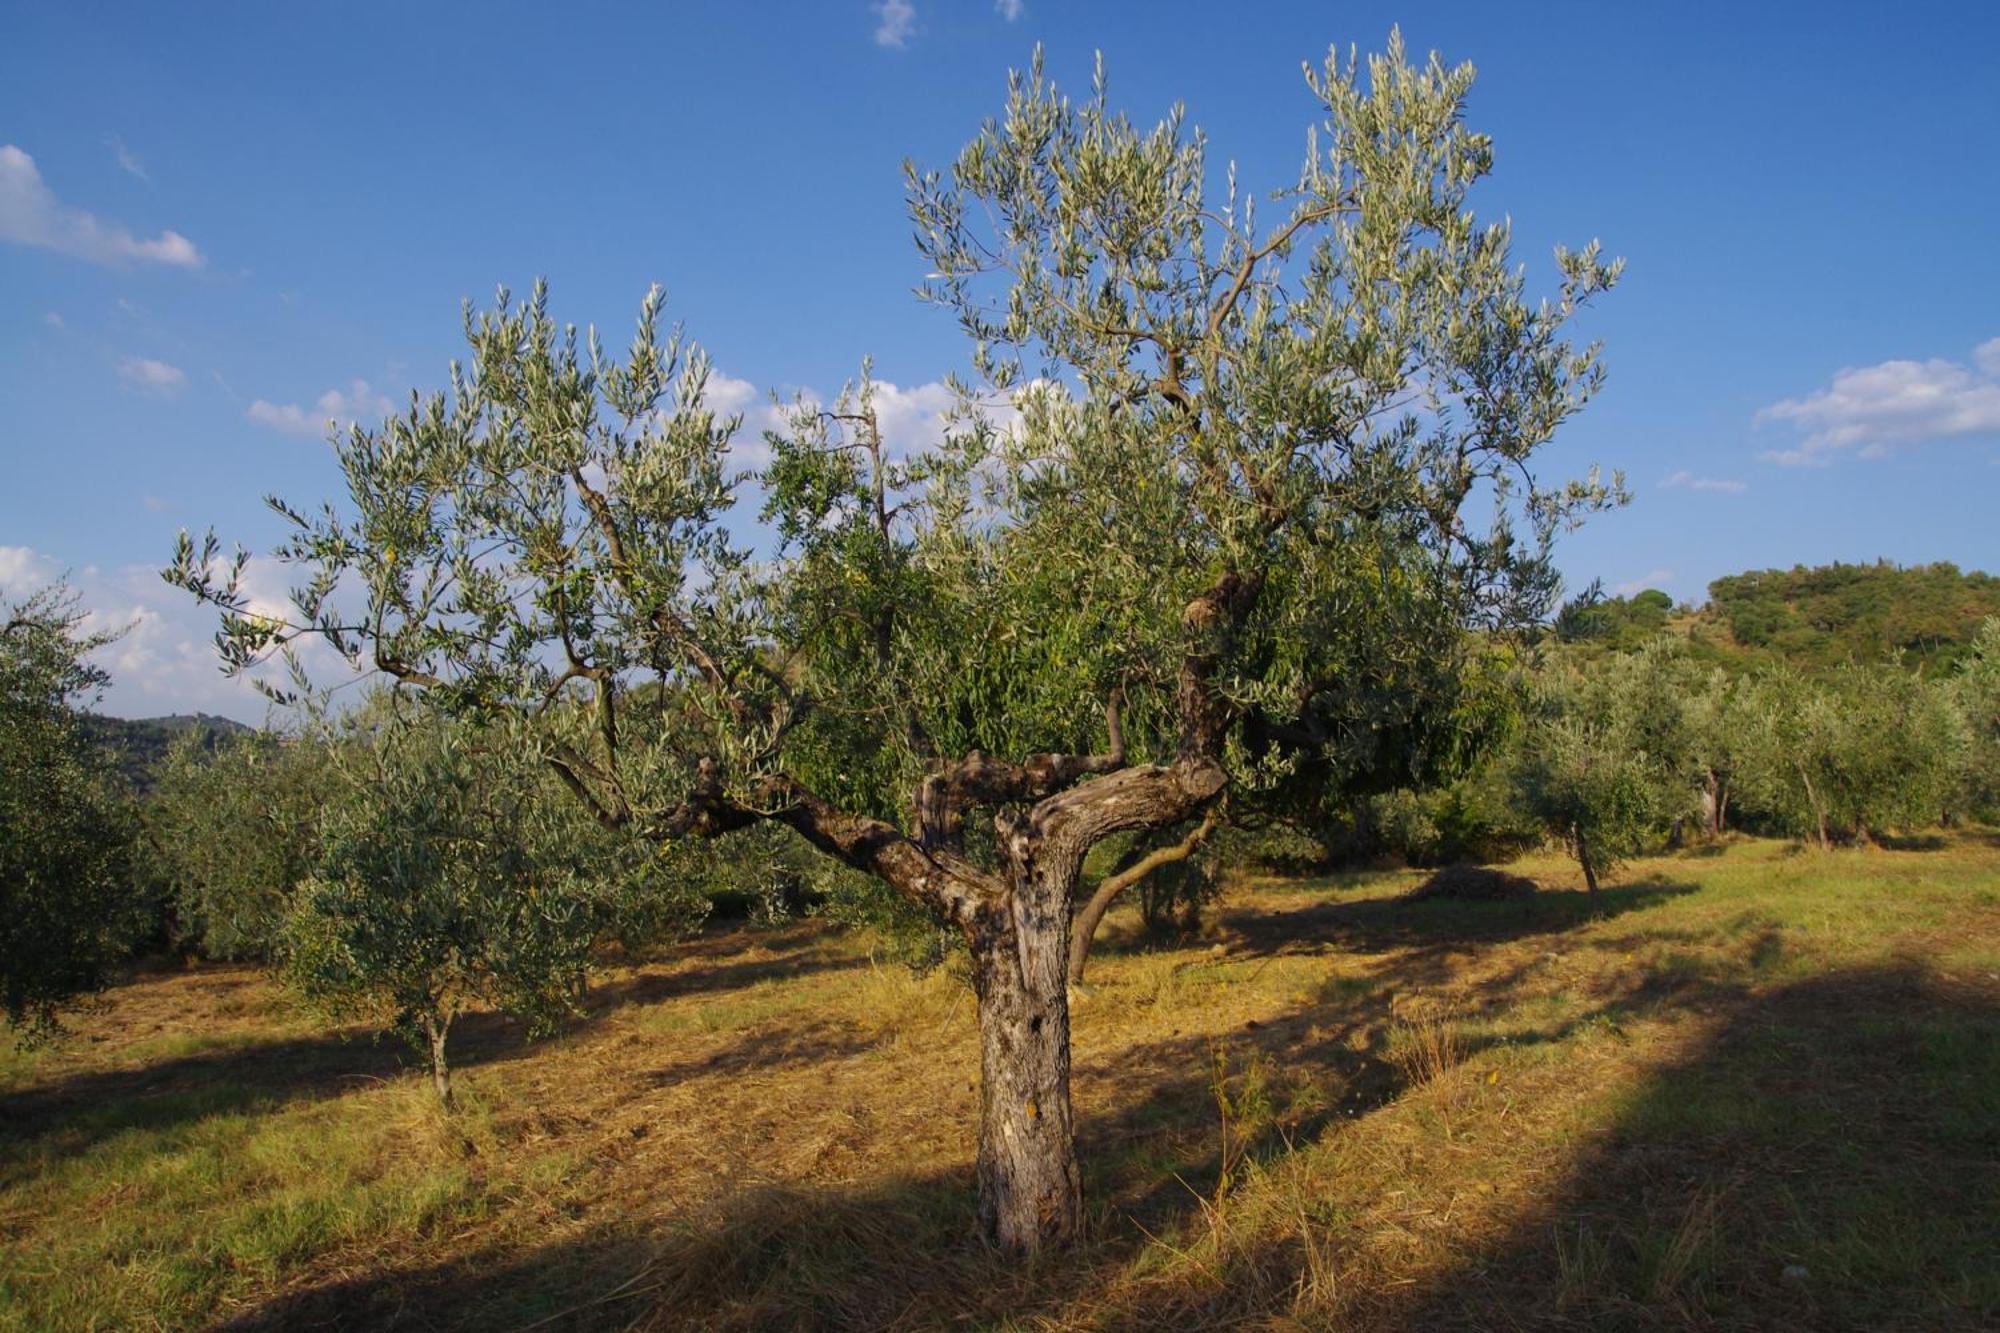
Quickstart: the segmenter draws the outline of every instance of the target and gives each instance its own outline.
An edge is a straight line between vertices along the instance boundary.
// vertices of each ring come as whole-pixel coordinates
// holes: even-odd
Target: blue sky
[[[1567,540],[1562,562],[1574,583],[1659,587],[1697,602],[1709,578],[1748,567],[1881,558],[2000,567],[2000,77],[2000,5],[1061,4],[1051,0],[835,0],[806,4],[28,4],[0,1],[0,593],[66,570],[101,616],[138,623],[107,659],[117,677],[106,711],[139,715],[198,708],[256,720],[261,703],[214,673],[206,618],[153,576],[183,524],[262,548],[275,534],[264,492],[310,502],[338,491],[319,425],[437,385],[457,347],[459,301],[547,275],[559,317],[623,333],[651,281],[745,402],[773,387],[834,391],[870,353],[915,433],[965,350],[949,318],[908,295],[921,272],[902,210],[901,160],[942,165],[1001,103],[1006,72],[1042,41],[1057,79],[1080,89],[1102,48],[1115,99],[1148,124],[1177,98],[1251,185],[1279,186],[1294,176],[1312,111],[1298,68],[1334,44],[1378,48],[1397,22],[1412,47],[1478,65],[1470,121],[1496,138],[1497,172],[1475,200],[1483,215],[1514,218],[1517,256],[1546,281],[1552,244],[1598,238],[1629,262],[1625,281],[1587,321],[1607,345],[1608,389],[1550,452],[1551,471],[1623,467],[1637,502]]]

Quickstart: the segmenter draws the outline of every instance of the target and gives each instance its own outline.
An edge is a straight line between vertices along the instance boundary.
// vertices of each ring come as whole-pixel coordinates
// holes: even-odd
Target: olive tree
[[[1962,742],[1958,751],[1959,799],[1972,814],[1991,820],[2000,817],[2000,618],[1985,619],[1970,651],[1949,683],[1949,697],[1961,718]]]
[[[130,882],[131,812],[108,758],[82,729],[79,707],[97,699],[109,678],[88,656],[118,636],[84,629],[84,613],[60,583],[0,608],[0,1004],[9,1023],[30,1040],[51,1035],[61,1005],[101,988],[138,933],[141,915]]]
[[[336,442],[350,500],[314,512],[281,505],[297,532],[278,554],[306,568],[292,617],[255,616],[214,543],[184,540],[170,577],[224,607],[223,651],[240,668],[312,634],[453,711],[509,715],[591,819],[665,841],[781,821],[823,853],[873,877],[964,939],[977,1000],[983,1076],[976,1167],[983,1233],[1014,1254],[1069,1241],[1082,1218],[1070,1096],[1068,944],[1083,857],[1110,834],[1197,822],[1226,792],[1271,790],[1353,741],[1347,664],[1364,659],[1380,688],[1427,667],[1459,631],[1543,614],[1555,589],[1549,546],[1564,525],[1617,497],[1615,484],[1537,482],[1534,456],[1600,383],[1596,350],[1565,341],[1571,315],[1617,276],[1595,248],[1559,252],[1555,299],[1530,300],[1504,225],[1478,225],[1466,204],[1493,151],[1462,119],[1473,70],[1409,60],[1399,40],[1365,64],[1333,55],[1306,80],[1319,117],[1299,178],[1262,211],[1229,180],[1211,181],[1204,138],[1175,113],[1144,130],[1111,107],[1103,87],[1072,100],[1034,64],[1011,82],[1006,105],[946,171],[909,170],[909,203],[930,299],[952,313],[971,341],[974,377],[941,444],[903,456],[884,447],[867,380],[826,411],[801,403],[756,481],[776,550],[755,561],[733,516],[732,421],[706,404],[707,361],[646,303],[625,356],[549,316],[544,292],[466,316],[471,356],[444,391]]]
[[[158,769],[143,809],[147,876],[161,887],[174,917],[174,932],[210,958],[268,960],[274,955],[293,890],[306,877],[318,857],[318,816],[332,791],[329,753],[317,737],[257,733],[226,738],[211,750],[204,737],[191,732],[175,740]]]
[[[489,1004],[525,1019],[531,1033],[547,1032],[574,1013],[594,948],[606,931],[629,924],[633,891],[647,877],[549,799],[551,779],[506,735],[379,704],[327,751],[337,773],[322,820],[317,860],[290,898],[280,940],[281,972],[308,1000],[335,1016],[357,1015],[381,1021],[427,1060],[438,1095],[447,1108],[452,1100],[447,1043],[453,1022],[473,1004]]]
[[[1658,832],[1677,790],[1671,768],[1647,748],[1648,726],[1659,722],[1658,701],[1637,688],[1644,680],[1640,672],[1584,671],[1572,664],[1553,664],[1534,680],[1528,716],[1512,760],[1516,802],[1540,824],[1546,835],[1567,845],[1580,865],[1589,894],[1598,894],[1601,880]]]
[[[1937,823],[1954,800],[1954,760],[1966,748],[1962,723],[1946,690],[1895,664],[1848,664],[1816,676],[1775,669],[1742,686],[1751,701],[1743,783],[1747,797],[1781,829],[1827,850],[1840,841],[1866,843],[1874,834]]]

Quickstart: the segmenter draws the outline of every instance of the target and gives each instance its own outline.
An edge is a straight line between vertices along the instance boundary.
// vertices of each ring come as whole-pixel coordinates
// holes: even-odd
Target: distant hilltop
[[[196,712],[133,720],[87,713],[82,720],[85,730],[96,742],[117,753],[119,769],[136,787],[148,787],[151,773],[176,739],[189,732],[201,733],[204,744],[211,747],[230,735],[251,732],[255,729],[228,718]]]
[[[1604,599],[1588,593],[1565,607],[1555,626],[1558,636],[1576,643],[1597,643],[1614,650],[1628,649],[1666,629],[1684,633],[1695,649],[1729,665],[1748,666],[1777,660],[1810,672],[1849,661],[1868,662],[1896,659],[1923,670],[1949,669],[1965,654],[1985,619],[2000,616],[2000,578],[1945,562],[1908,567],[1881,560],[1871,564],[1848,564],[1749,571],[1716,579],[1708,586],[1709,600],[1703,606],[1676,605],[1667,593],[1651,589],[1626,597]]]

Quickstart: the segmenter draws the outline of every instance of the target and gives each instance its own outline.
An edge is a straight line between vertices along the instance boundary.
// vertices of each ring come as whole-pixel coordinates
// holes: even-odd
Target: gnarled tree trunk
[[[1081,1223],[1081,1185],[1075,1150],[1070,1088],[1070,1033],[1066,979],[1069,897],[1075,873],[1032,865],[1013,877],[1010,911],[971,939],[981,1048],[982,1084],[977,1153],[979,1223],[983,1237],[1003,1251],[1018,1256],[1073,1240]]]
[[[423,1024],[429,1047],[429,1061],[435,1091],[443,1108],[448,1111],[454,1108],[450,1069],[447,1056],[447,1040],[451,1019],[447,1017],[425,1017]]]

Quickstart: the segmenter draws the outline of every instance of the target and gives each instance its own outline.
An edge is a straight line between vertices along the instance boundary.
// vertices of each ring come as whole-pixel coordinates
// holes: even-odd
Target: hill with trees
[[[151,786],[152,776],[176,740],[189,733],[199,734],[203,747],[211,750],[228,737],[250,734],[253,729],[227,718],[197,712],[139,719],[126,719],[87,712],[79,718],[82,732],[90,741],[110,752],[116,767],[126,780],[142,792]]]
[[[1898,660],[1929,673],[1951,669],[1967,656],[1985,618],[2000,616],[2000,578],[1945,562],[1909,567],[1879,562],[1749,571],[1716,579],[1708,586],[1709,601],[1699,609],[1676,608],[1669,594],[1650,588],[1627,597],[1603,598],[1593,589],[1564,608],[1554,624],[1559,637],[1569,642],[1598,644],[1617,651],[1632,650],[1668,627],[1685,634],[1697,656],[1736,668],[1782,663],[1811,673],[1847,664]]]

